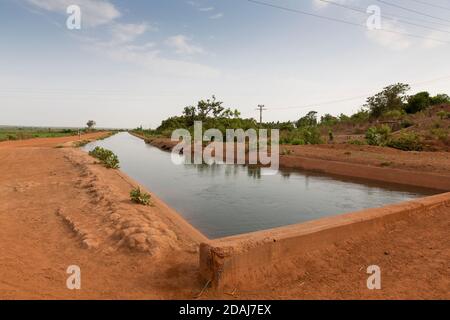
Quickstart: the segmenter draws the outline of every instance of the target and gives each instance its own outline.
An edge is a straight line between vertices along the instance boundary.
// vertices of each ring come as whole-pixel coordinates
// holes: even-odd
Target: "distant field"
[[[17,140],[22,140],[36,138],[61,137],[66,136],[77,135],[79,130],[73,129],[67,129],[45,128],[38,128],[16,127],[0,127],[0,141]]]

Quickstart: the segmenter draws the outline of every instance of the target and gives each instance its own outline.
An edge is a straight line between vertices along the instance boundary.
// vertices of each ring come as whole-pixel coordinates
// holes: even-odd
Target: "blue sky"
[[[257,117],[256,105],[264,103],[269,110],[264,115],[266,121],[296,120],[310,110],[337,115],[356,111],[364,102],[363,96],[374,94],[389,83],[402,82],[413,84],[412,92],[425,89],[433,93],[443,92],[450,93],[450,63],[448,59],[450,40],[450,10],[432,6],[450,7],[450,0],[428,0],[428,5],[412,0],[328,0],[342,5],[366,9],[370,4],[381,7],[382,29],[371,31],[366,28],[322,19],[241,0],[135,0],[131,1],[97,0],[0,0],[0,125],[83,126],[88,119],[95,119],[101,127],[156,127],[163,118],[180,113],[183,107],[214,94],[228,106],[239,109],[245,117]],[[268,3],[365,26],[368,15],[350,10],[319,0],[260,0]],[[82,15],[82,30],[67,30],[66,25],[66,7],[72,4],[80,5]],[[421,12],[428,16],[391,6],[386,3]],[[360,98],[333,103],[328,102],[352,97]],[[417,23],[426,28],[411,25]]]

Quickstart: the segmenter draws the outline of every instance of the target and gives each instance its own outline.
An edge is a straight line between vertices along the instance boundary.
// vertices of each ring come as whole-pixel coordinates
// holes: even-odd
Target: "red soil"
[[[129,202],[129,191],[136,183],[119,171],[103,168],[80,150],[54,147],[78,137],[65,137],[0,143],[0,253],[0,299],[83,299],[155,299],[194,298],[204,285],[198,279],[198,246],[205,238],[153,195],[153,207],[143,207]],[[308,252],[298,258],[280,262],[279,272],[273,270],[271,277],[251,288],[236,288],[233,294],[204,292],[201,298],[251,298],[286,299],[309,298],[317,299],[376,298],[450,298],[449,270],[450,252],[449,239],[450,215],[448,209],[402,220],[368,235],[352,237],[319,250]],[[389,159],[397,165],[407,163],[406,168],[443,173],[450,166],[447,155],[411,154],[394,155],[389,151],[363,150],[349,149],[353,156],[350,161],[366,161],[375,164]],[[369,264],[379,264],[382,269],[382,291],[369,291],[365,286],[367,275],[363,268]],[[74,264],[81,266],[82,290],[73,291],[66,289],[67,267]],[[294,150],[310,152],[311,157],[342,156],[343,149],[327,147],[305,147]]]

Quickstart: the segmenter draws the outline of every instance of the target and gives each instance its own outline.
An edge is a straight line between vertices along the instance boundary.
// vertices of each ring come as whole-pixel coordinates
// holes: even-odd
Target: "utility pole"
[[[262,125],[262,114],[263,110],[267,110],[264,105],[258,105],[257,109],[255,110],[259,110],[260,114],[260,125]]]

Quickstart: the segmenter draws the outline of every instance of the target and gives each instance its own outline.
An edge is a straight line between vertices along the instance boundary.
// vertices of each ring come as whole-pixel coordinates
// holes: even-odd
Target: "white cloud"
[[[147,31],[149,28],[148,24],[144,23],[138,24],[115,24],[111,30],[113,39],[112,41],[119,43],[126,43],[134,41],[138,37]]]
[[[443,46],[445,43],[433,40],[434,39],[438,39],[442,38],[442,32],[434,31],[430,33],[429,36],[430,39],[427,39],[423,41],[423,47],[427,49],[435,49],[435,48]]]
[[[186,54],[190,55],[199,53],[203,53],[204,51],[201,47],[190,44],[190,38],[187,37],[183,35],[178,35],[170,37],[165,41],[166,45],[167,45],[175,49],[176,53],[181,54]]]
[[[366,35],[369,40],[392,50],[403,50],[409,48],[415,44],[420,45],[424,48],[434,48],[443,44],[438,41],[435,41],[431,39],[420,39],[420,37],[415,38],[407,35],[410,34],[431,38],[438,39],[440,38],[441,33],[437,32],[431,32],[428,34],[419,33],[416,29],[406,28],[406,25],[393,19],[383,18],[383,11],[381,11],[381,16],[382,30],[367,30]],[[319,10],[327,8],[332,5],[326,0],[312,0],[314,7]],[[358,2],[357,0],[329,0],[332,2],[342,4],[354,4]],[[369,12],[366,17],[369,17]]]
[[[219,71],[211,67],[197,63],[173,59],[168,59],[160,56],[160,53],[151,43],[143,46],[135,46],[131,45],[127,46],[119,45],[89,42],[85,46],[86,50],[92,51],[99,55],[106,56],[114,61],[132,64],[145,69],[154,75],[167,75],[179,77],[213,78],[219,76]]]
[[[200,4],[195,1],[189,0],[191,1],[186,1],[186,3],[194,7],[198,7],[199,5]]]
[[[333,2],[341,4],[347,4],[356,3],[359,1],[357,0],[330,0],[328,3],[327,0],[321,1],[323,0],[313,0],[313,6],[318,9],[321,9],[327,7],[331,5],[329,2]]]
[[[313,6],[316,8],[320,9],[328,6],[328,3],[318,0],[313,0]]]
[[[214,9],[214,7],[206,7],[202,8],[199,8],[198,10],[203,12],[207,12],[215,10]]]
[[[117,8],[113,4],[106,0],[26,0],[26,2],[33,6],[44,10],[66,14],[67,7],[71,5],[76,5],[80,6],[82,15],[82,26],[87,27],[94,27],[100,25],[109,23],[120,16],[121,14]]]
[[[223,13],[218,13],[216,14],[215,14],[209,17],[211,19],[219,19],[223,17]]]
[[[66,15],[67,6],[75,4],[81,6],[82,16],[82,26],[91,27],[102,25],[107,25],[107,29],[110,33],[110,39],[101,39],[94,36],[89,37],[85,35],[69,33],[80,42],[82,49],[121,63],[128,63],[144,69],[152,74],[169,75],[180,77],[213,78],[219,75],[219,70],[202,64],[180,59],[170,59],[163,57],[156,44],[152,42],[137,43],[137,39],[149,31],[154,31],[158,29],[147,23],[119,23],[114,20],[122,15],[115,6],[108,0],[24,0],[35,8]],[[166,39],[165,44],[175,49],[176,53],[190,55],[204,52],[203,48],[190,43],[190,38],[182,35],[178,35]]]
[[[385,47],[395,50],[403,50],[410,47],[412,43],[410,39],[407,35],[400,33],[406,33],[401,27],[394,23],[383,21],[382,25],[382,29],[394,31],[396,32],[391,32],[380,30],[367,30],[366,34],[369,39]]]

